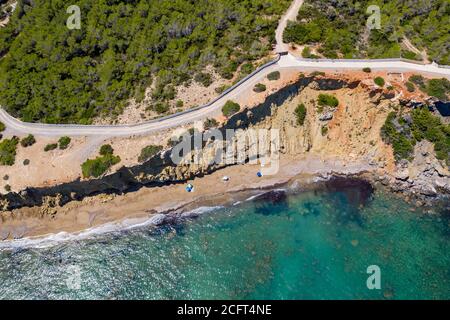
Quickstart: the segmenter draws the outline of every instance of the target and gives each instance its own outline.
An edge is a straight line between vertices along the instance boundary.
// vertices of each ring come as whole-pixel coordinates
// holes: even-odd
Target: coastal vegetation
[[[325,107],[326,106],[332,107],[336,107],[339,105],[339,101],[338,100],[335,96],[327,94],[319,94],[318,98],[318,102],[319,106]]]
[[[44,151],[46,152],[57,149],[58,145],[57,143],[51,143],[53,144],[48,144],[44,147]]]
[[[59,149],[63,150],[67,149],[67,148],[69,145],[71,141],[71,138],[66,136],[61,137],[58,141],[59,147]]]
[[[299,125],[303,127],[307,112],[305,105],[302,102],[301,104],[299,104],[295,110],[295,113],[298,126]]]
[[[211,75],[204,71],[210,65],[222,78],[231,79],[240,67],[243,74],[253,69],[253,63],[267,55],[274,43],[274,32],[280,17],[290,5],[291,0],[254,0],[250,1],[230,0],[171,1],[124,0],[102,1],[78,0],[70,4],[78,5],[82,9],[81,29],[68,30],[65,23],[69,16],[66,12],[67,2],[62,0],[46,1],[19,1],[8,25],[0,30],[0,103],[11,115],[30,122],[91,124],[95,117],[115,119],[133,97],[138,103],[144,99],[146,89],[152,86],[152,96],[157,113],[167,113],[167,103],[175,98],[178,85],[188,85],[193,79],[206,87],[212,82]]]
[[[391,112],[388,116],[381,130],[381,135],[384,141],[393,146],[394,156],[397,161],[402,159],[411,160],[413,155],[414,145],[422,140],[426,140],[434,144],[434,148],[437,158],[444,161],[450,166],[450,124],[444,124],[438,116],[433,115],[428,108],[418,108],[411,111],[411,113],[403,115],[397,112]]]
[[[374,82],[377,86],[382,87],[384,87],[385,83],[385,82],[384,78],[380,77],[376,77],[374,80]]]
[[[280,73],[279,71],[275,71],[270,73],[267,75],[267,78],[271,81],[275,81],[280,79]]]
[[[408,85],[410,88],[414,88],[414,84],[423,92],[429,95],[437,98],[443,101],[450,101],[450,82],[447,78],[435,79],[426,79],[420,75],[411,75],[408,82],[412,84],[410,85],[406,84],[409,91]]]
[[[139,154],[138,161],[140,162],[144,162],[148,160],[154,156],[158,153],[163,149],[163,147],[158,145],[151,145],[144,147],[141,151],[140,156]]]
[[[103,145],[100,150],[100,155],[94,159],[89,159],[84,162],[81,166],[83,177],[86,178],[94,177],[97,178],[99,177],[109,170],[109,168],[121,161],[120,157],[113,154],[114,151],[110,145]]]
[[[31,146],[37,142],[32,134],[30,134],[22,139],[21,139],[20,143],[22,147],[27,147]]]
[[[13,137],[10,139],[5,139],[0,142],[0,165],[5,165],[10,166],[14,165],[17,147],[19,140],[17,137]]]
[[[2,122],[0,122],[0,132],[3,132],[6,128],[5,124]]]
[[[240,106],[238,103],[228,100],[222,108],[222,112],[224,116],[228,117],[234,114],[240,110]]]
[[[401,43],[406,38],[420,50],[425,49],[430,59],[440,64],[450,65],[450,52],[447,47],[450,40],[450,20],[448,0],[418,1],[406,2],[402,0],[384,1],[354,0],[347,1],[325,0],[306,0],[302,6],[295,22],[290,22],[283,35],[284,42],[302,45],[315,45],[319,53],[328,58],[399,58],[422,59]],[[366,23],[370,14],[365,13],[370,5],[376,5],[380,7],[381,18],[380,29],[367,30]]]
[[[253,89],[254,92],[259,93],[266,91],[267,89],[266,85],[259,83],[258,84],[257,83]]]
[[[218,126],[219,124],[217,120],[213,118],[209,118],[205,120],[203,125],[205,130],[209,130],[210,129]]]

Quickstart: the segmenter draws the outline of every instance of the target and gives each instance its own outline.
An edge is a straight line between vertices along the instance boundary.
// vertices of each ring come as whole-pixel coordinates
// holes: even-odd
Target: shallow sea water
[[[388,194],[376,192],[366,199],[359,187],[348,187],[338,191],[310,191],[288,196],[277,194],[205,213],[196,218],[158,227],[149,226],[95,236],[90,239],[62,242],[48,248],[19,247],[0,250],[0,299],[55,299],[85,299],[89,298],[108,299],[450,299],[450,217],[445,214],[431,216]],[[366,285],[367,269],[372,264],[381,268],[381,290],[369,290]]]

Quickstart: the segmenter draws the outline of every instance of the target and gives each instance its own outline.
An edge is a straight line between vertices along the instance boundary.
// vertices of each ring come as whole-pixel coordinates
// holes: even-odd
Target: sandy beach
[[[310,156],[302,158],[295,158],[288,156],[282,156],[280,160],[280,169],[277,175],[260,177],[256,176],[261,166],[248,164],[230,166],[205,176],[196,178],[185,183],[148,188],[144,187],[136,191],[120,195],[102,195],[86,198],[81,201],[69,203],[63,207],[55,208],[55,212],[49,215],[42,212],[43,208],[24,208],[13,211],[12,218],[4,219],[0,229],[1,239],[15,239],[46,236],[62,232],[75,233],[112,223],[123,224],[141,223],[160,213],[181,212],[186,212],[199,207],[208,207],[228,205],[238,201],[242,201],[264,189],[276,188],[294,180],[297,186],[312,184],[318,177],[334,173],[347,174],[354,174],[374,170],[374,167],[358,162],[347,164],[341,159],[325,159]],[[194,190],[191,194],[184,189],[187,183],[193,184]],[[231,179],[226,182],[221,179],[226,175]]]

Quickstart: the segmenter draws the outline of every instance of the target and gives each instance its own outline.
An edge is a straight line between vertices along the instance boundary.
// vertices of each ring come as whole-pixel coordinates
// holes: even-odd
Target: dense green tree
[[[347,58],[362,58],[369,57],[373,58],[402,57],[412,59],[421,58],[409,51],[401,48],[400,43],[405,35],[416,47],[426,50],[431,59],[441,64],[450,65],[450,52],[447,47],[450,42],[450,6],[448,0],[350,0],[346,1],[338,0],[306,0],[300,10],[296,22],[289,23],[283,36],[285,41],[300,44],[320,44],[319,52],[330,58],[336,58],[340,56]],[[368,32],[366,26],[366,22],[369,16],[366,11],[369,5],[378,5],[381,10],[381,29]]]
[[[8,25],[0,30],[0,81],[0,103],[9,113],[26,121],[40,121],[50,123],[91,123],[94,117],[118,117],[130,97],[141,101],[148,86],[154,84],[154,98],[163,104],[175,97],[175,87],[190,80],[208,65],[212,65],[223,78],[231,79],[240,65],[245,65],[261,58],[270,50],[274,40],[274,31],[280,17],[290,4],[291,0],[196,0],[155,0],[75,0],[69,4],[81,6],[81,30],[67,30],[66,25],[68,1],[58,0],[37,1],[20,1]],[[202,83],[207,84],[207,77],[202,77]],[[246,65],[244,72],[250,70]]]

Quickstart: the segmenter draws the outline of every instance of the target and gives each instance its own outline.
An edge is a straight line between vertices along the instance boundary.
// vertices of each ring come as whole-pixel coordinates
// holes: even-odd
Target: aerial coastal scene
[[[446,0],[247,0],[97,0],[0,0],[0,300],[88,300],[450,300],[450,3]]]

